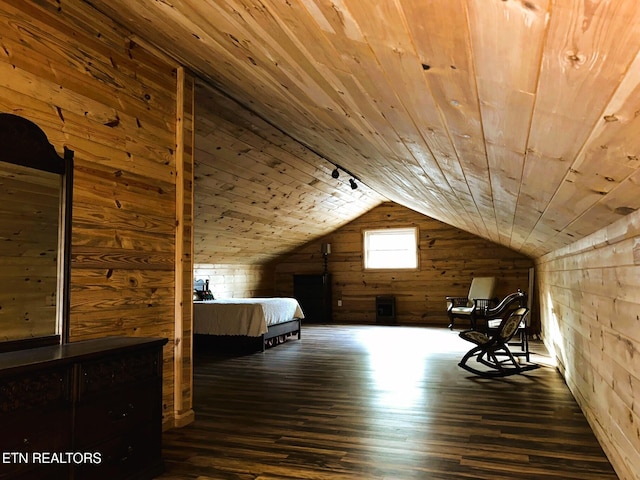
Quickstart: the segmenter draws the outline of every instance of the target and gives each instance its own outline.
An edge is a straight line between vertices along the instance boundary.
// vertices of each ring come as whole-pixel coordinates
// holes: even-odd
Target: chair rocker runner
[[[519,364],[509,348],[509,342],[520,328],[526,324],[526,318],[529,314],[529,308],[522,307],[504,316],[499,326],[491,336],[476,330],[469,330],[460,332],[459,337],[477,345],[467,352],[458,364],[462,368],[472,373],[485,377],[501,377],[518,374],[538,368],[538,364]],[[479,364],[478,368],[467,363],[473,359]],[[487,367],[481,369],[480,365]]]

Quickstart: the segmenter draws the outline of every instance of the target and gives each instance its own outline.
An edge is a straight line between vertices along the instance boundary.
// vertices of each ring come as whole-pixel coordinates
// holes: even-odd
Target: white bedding
[[[267,332],[268,326],[289,321],[295,318],[305,318],[297,300],[290,298],[234,298],[208,301],[194,301],[194,334],[221,335],[239,335],[257,337]]]

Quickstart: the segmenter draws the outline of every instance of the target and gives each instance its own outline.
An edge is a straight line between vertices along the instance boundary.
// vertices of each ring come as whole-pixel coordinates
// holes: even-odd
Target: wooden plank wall
[[[176,67],[133,41],[127,32],[82,2],[43,1],[39,2],[1,2],[0,8],[0,110],[23,115],[39,125],[60,152],[64,145],[75,151],[75,175],[73,200],[70,339],[74,341],[110,335],[161,336],[171,339],[164,352],[165,361],[163,395],[165,426],[174,424],[174,347],[176,220]]]
[[[640,299],[640,212],[636,212],[572,245],[535,260],[540,293],[543,334],[549,350],[555,352],[560,370],[617,472],[622,480],[637,480],[640,467],[640,408],[637,399],[640,392]]]
[[[447,325],[445,296],[450,295],[466,296],[473,276],[498,276],[497,296],[502,297],[518,288],[527,291],[529,269],[534,263],[527,257],[388,201],[320,240],[310,243],[278,262],[276,269],[276,294],[293,295],[293,273],[322,273],[323,265],[321,243],[331,243],[332,251],[328,258],[328,270],[332,275],[333,321],[349,323],[375,323],[375,295],[395,295],[397,320],[401,324]],[[416,271],[367,272],[362,269],[363,248],[362,230],[368,228],[409,227],[419,226],[420,268]],[[342,307],[337,307],[337,300],[342,300]]]
[[[274,267],[269,264],[258,264],[254,265],[244,264],[196,264],[194,268],[194,279],[210,280],[210,288],[215,298],[224,298],[259,297],[272,296],[276,293],[273,281],[274,275]]]

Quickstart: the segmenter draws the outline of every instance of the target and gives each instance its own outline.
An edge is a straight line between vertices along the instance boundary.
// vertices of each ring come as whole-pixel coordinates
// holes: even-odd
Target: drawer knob
[[[129,403],[125,409],[117,413],[110,409],[107,413],[108,417],[113,421],[119,421],[124,419],[128,417],[129,414],[133,412],[134,408],[135,410],[134,404],[130,403]]]

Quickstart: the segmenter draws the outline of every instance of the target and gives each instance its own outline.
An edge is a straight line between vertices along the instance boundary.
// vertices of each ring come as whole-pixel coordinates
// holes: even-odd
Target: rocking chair
[[[498,327],[502,319],[506,315],[521,307],[525,307],[527,303],[527,295],[519,289],[517,291],[508,295],[497,305],[486,309],[477,314],[477,320],[484,320],[485,324],[484,326],[485,333],[489,334]],[[476,329],[481,330],[476,325]]]
[[[483,377],[501,377],[518,374],[538,368],[539,365],[530,363],[524,364],[519,363],[509,349],[509,342],[521,327],[526,324],[526,318],[529,314],[529,308],[522,307],[504,316],[498,327],[491,336],[476,330],[469,330],[460,332],[459,337],[477,345],[466,353],[458,365],[465,370]],[[487,368],[482,370],[466,363],[475,356],[475,361]]]

